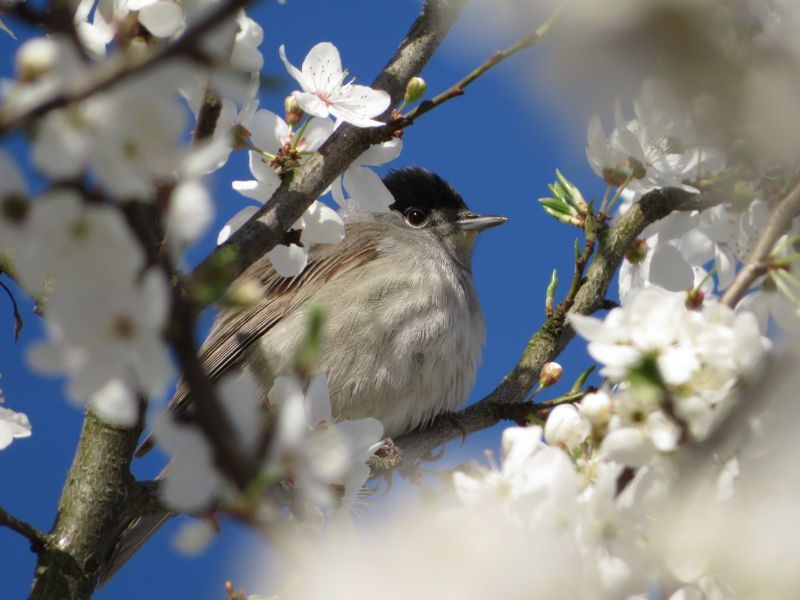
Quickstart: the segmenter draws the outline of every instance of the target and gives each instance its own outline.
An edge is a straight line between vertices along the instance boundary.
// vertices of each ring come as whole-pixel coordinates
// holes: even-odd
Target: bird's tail
[[[109,556],[101,568],[98,583],[99,587],[105,585],[110,579],[164,523],[177,514],[165,511],[138,517],[125,527]],[[174,466],[170,462],[155,479],[160,480],[164,479]]]

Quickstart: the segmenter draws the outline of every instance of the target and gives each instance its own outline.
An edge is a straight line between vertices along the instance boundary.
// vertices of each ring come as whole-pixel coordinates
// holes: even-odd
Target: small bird
[[[463,405],[475,380],[485,336],[484,323],[470,270],[476,234],[507,221],[506,217],[481,215],[471,212],[460,195],[444,179],[419,167],[391,171],[383,180],[395,200],[387,214],[345,212],[346,232],[343,242],[312,247],[305,271],[294,278],[279,277],[266,256],[253,263],[232,286],[245,281],[256,282],[260,289],[259,301],[244,310],[221,311],[200,351],[200,358],[212,382],[238,369],[248,369],[267,393],[277,375],[292,373],[297,346],[306,334],[311,307],[320,307],[326,317],[317,369],[327,374],[334,417],[342,419],[376,418],[382,422],[386,436],[392,438],[429,423],[437,415]],[[167,516],[142,519],[127,530],[103,573],[106,580],[166,520]],[[170,409],[181,412],[191,407],[191,397],[182,382],[170,404]],[[148,439],[139,450],[139,456],[153,445]]]

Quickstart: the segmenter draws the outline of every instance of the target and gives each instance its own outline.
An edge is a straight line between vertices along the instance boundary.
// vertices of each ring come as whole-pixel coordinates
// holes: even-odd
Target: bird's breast
[[[318,367],[328,375],[335,415],[351,419],[373,417],[383,421],[386,436],[395,436],[423,425],[439,413],[457,408],[465,401],[473,384],[485,335],[482,316],[469,273],[453,264],[444,264],[434,256],[416,261],[411,269],[396,260],[378,259],[343,275],[324,287],[313,300],[325,313],[324,337]],[[273,375],[290,370],[296,342],[306,323],[305,310],[286,318],[262,339],[256,350]]]

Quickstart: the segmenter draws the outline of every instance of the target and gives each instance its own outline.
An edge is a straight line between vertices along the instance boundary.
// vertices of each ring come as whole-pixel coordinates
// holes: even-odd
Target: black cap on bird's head
[[[448,183],[437,175],[419,167],[408,167],[390,171],[383,181],[396,201],[388,208],[401,214],[408,225],[415,228],[434,226],[445,222],[456,225],[460,230],[478,232],[506,222],[506,217],[481,215],[470,211],[460,194]]]

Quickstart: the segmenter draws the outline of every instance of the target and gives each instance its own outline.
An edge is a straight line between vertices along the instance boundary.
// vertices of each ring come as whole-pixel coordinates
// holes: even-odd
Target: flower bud
[[[647,243],[641,239],[636,239],[631,244],[627,251],[625,252],[624,256],[626,260],[633,264],[639,264],[646,258],[649,251]]]
[[[285,121],[291,126],[297,125],[305,115],[303,110],[297,100],[291,95],[286,97],[284,104],[285,112]]]
[[[404,104],[408,105],[414,103],[422,97],[426,91],[427,86],[425,81],[420,77],[415,76],[410,79],[407,86],[404,99]]]
[[[570,451],[576,448],[585,441],[589,434],[591,427],[589,423],[579,412],[574,405],[563,404],[554,408],[550,413],[545,424],[544,433],[547,444],[563,447]]]
[[[542,368],[540,372],[540,378],[539,380],[541,387],[545,388],[554,385],[560,378],[563,372],[561,365],[555,362],[547,362]]]
[[[16,56],[16,68],[18,80],[22,83],[32,83],[53,69],[58,59],[59,53],[59,48],[57,43],[51,39],[45,38],[34,38],[24,43],[19,49]]]
[[[702,307],[705,296],[705,293],[699,288],[692,288],[687,291],[686,294],[685,306],[691,310],[696,310]]]
[[[601,391],[590,393],[583,397],[580,403],[580,412],[594,427],[599,428],[605,427],[609,421],[612,403],[610,396],[606,392]]]

